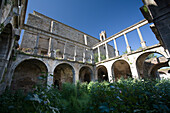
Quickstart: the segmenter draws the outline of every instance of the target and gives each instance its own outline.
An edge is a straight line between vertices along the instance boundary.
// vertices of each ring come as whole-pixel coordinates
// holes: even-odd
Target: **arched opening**
[[[170,78],[170,72],[169,74],[170,69],[169,71],[170,67],[164,67],[162,68],[161,68],[157,70],[159,74],[160,79],[163,79]]]
[[[6,59],[8,55],[11,45],[12,35],[12,25],[10,24],[8,24],[3,30],[1,34],[0,35],[0,59]]]
[[[86,67],[82,67],[79,72],[79,78],[80,82],[85,82],[89,83],[92,79],[92,75],[93,75],[92,71],[89,67],[85,66]]]
[[[114,61],[112,68],[114,72],[114,76],[116,81],[121,78],[128,79],[126,78],[131,78],[132,76],[132,75],[129,64],[124,60],[119,60],[115,62]]]
[[[100,66],[97,68],[98,78],[99,83],[100,82],[104,81],[108,81],[108,74],[107,70],[105,66]]]
[[[169,66],[168,65],[168,59],[164,57],[164,56],[159,53],[152,52],[148,52],[146,53],[145,53],[139,56],[136,62],[137,70],[140,77],[140,78],[145,79],[153,79],[160,78],[158,70],[163,67]]]
[[[62,64],[60,64],[55,68],[54,73],[54,80],[53,78],[54,87],[58,87],[59,89],[63,86],[61,85],[66,82],[73,83],[73,78],[75,75],[75,73],[73,67],[71,65],[64,63]]]
[[[34,59],[28,59],[30,60],[26,60],[22,62],[16,67],[14,72],[12,81],[10,89],[13,90],[23,90],[24,92],[28,92],[33,90],[33,86],[38,85],[38,84],[46,86],[46,84],[47,80],[45,76],[46,76],[48,71],[47,72],[47,68],[46,66],[42,61]]]
[[[3,30],[0,35],[0,82],[5,75],[5,67],[7,63],[8,65],[8,61],[10,57],[11,56],[10,51],[12,51],[12,47],[11,49],[12,43],[12,25],[10,24],[8,24],[3,28],[0,29]]]

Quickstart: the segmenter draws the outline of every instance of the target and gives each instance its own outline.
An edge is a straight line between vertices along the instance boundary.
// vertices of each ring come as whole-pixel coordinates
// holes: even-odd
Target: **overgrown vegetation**
[[[77,83],[76,85],[68,83],[63,84],[62,89],[58,90],[57,88],[53,88],[49,89],[40,87],[41,86],[36,86],[34,92],[25,95],[21,92],[17,92],[14,94],[8,91],[7,91],[2,95],[0,97],[0,113],[28,113],[32,112],[49,113],[53,112],[53,113],[57,112],[64,113],[98,113],[102,112],[109,113],[131,113],[135,112],[142,113],[153,113],[151,112],[157,113],[161,112],[166,113],[170,112],[170,103],[169,105],[170,99],[170,80],[158,80],[152,81],[148,80],[142,81],[144,80],[133,80],[131,79],[125,80],[122,79],[113,83],[104,82],[100,83],[96,82],[90,82],[89,84],[83,83],[84,84]]]
[[[98,61],[98,57],[99,57],[97,53],[95,53],[94,56],[94,61],[96,62],[100,62]],[[106,59],[106,56],[102,54],[100,54],[100,57],[101,61]]]

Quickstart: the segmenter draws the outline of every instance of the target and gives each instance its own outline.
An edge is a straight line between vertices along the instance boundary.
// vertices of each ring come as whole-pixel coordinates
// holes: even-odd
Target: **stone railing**
[[[135,30],[137,30],[138,35],[140,39],[141,46],[142,48],[146,48],[146,44],[144,40],[143,39],[142,35],[140,31],[140,27],[144,26],[144,25],[148,24],[148,21],[145,19],[141,21],[121,31],[110,37],[106,39],[101,42],[98,43],[92,47],[93,50],[97,49],[98,55],[98,62],[102,61],[101,60],[100,46],[106,46],[105,49],[106,47],[105,51],[106,49],[106,59],[108,59],[108,49],[106,45],[108,45],[106,44],[112,41],[114,42],[115,56],[116,57],[120,56],[119,55],[119,51],[117,47],[116,39],[122,36],[124,36],[124,37],[126,44],[127,53],[131,53],[132,52],[131,47],[129,44],[126,34]]]

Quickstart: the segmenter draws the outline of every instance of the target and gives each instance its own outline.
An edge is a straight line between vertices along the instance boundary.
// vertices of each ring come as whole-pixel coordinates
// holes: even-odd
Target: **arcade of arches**
[[[78,75],[75,75],[75,67],[74,67],[68,63],[61,63],[55,67],[53,74],[53,83],[55,87],[61,88],[63,82],[75,83],[77,79],[78,80],[81,82],[85,82],[89,83],[90,81],[94,80],[95,76],[94,73],[97,72],[97,78],[99,82],[105,81],[109,81],[110,78],[107,76],[109,75],[108,70],[108,66],[107,68],[103,65],[98,66],[96,70],[92,70],[92,68],[87,66],[83,66],[77,71]],[[48,74],[48,71],[46,65],[42,61],[35,59],[28,59],[30,60],[25,60],[20,63],[15,69],[13,76],[13,79],[11,83],[11,89],[13,90],[22,89],[26,91],[30,91],[34,85],[41,82],[42,84],[46,84],[47,80],[39,80],[38,77],[43,74]],[[141,78],[148,78],[150,77],[155,78],[159,78],[159,76],[157,76],[157,70],[161,68],[161,67],[168,66],[168,60],[164,57],[162,56],[157,58],[147,59],[146,59],[148,55],[153,53],[145,53],[138,57],[136,64],[139,74],[140,72]],[[115,80],[116,81],[122,77],[125,79],[130,78],[132,78],[132,74],[130,66],[128,62],[122,59],[120,60],[116,60],[111,66],[112,76],[114,81]]]
[[[140,78],[146,79],[145,78],[151,79],[151,78],[153,79],[160,78],[158,71],[159,69],[163,67],[167,67],[169,66],[168,63],[168,59],[166,58],[162,55],[158,53],[150,52],[146,52],[148,53],[145,53],[140,56],[138,57],[140,58],[138,58],[136,63],[138,72],[140,76]],[[153,54],[157,54],[151,58],[148,59],[149,54],[150,55],[155,55]]]

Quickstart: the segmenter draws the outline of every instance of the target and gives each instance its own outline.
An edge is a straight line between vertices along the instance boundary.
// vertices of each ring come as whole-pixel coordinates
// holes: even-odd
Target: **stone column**
[[[87,35],[84,35],[85,46],[86,44],[87,46]]]
[[[131,51],[131,47],[129,45],[126,34],[124,34],[125,41],[127,46],[127,52],[130,53]]]
[[[32,54],[37,55],[38,51],[39,38],[39,32],[37,35],[36,44],[34,48],[34,53]]]
[[[83,53],[83,63],[87,62],[86,61],[86,48],[84,48]]]
[[[136,63],[132,63],[130,66],[131,71],[132,75],[132,78],[137,79],[139,79],[139,76],[137,68]]]
[[[79,80],[79,71],[76,67],[75,69],[75,74],[73,76],[73,83],[76,84]]]
[[[146,44],[144,40],[143,39],[142,35],[139,28],[137,28],[137,30],[141,43],[140,41],[142,48],[146,48]]]
[[[75,45],[74,54],[74,61],[78,60],[76,59],[77,53],[77,45]]]
[[[109,59],[108,48],[107,43],[105,43],[106,56],[106,59]]]
[[[93,77],[94,81],[97,81],[98,79],[98,71],[95,65],[93,68]]]
[[[94,64],[94,57],[93,50],[91,50],[91,63]]]
[[[108,77],[110,83],[111,81],[111,84],[114,80],[114,78],[112,74],[113,74],[112,71],[112,65],[110,64],[106,66],[108,73]]]
[[[101,60],[100,53],[100,48],[98,46],[98,62],[102,61]]]
[[[150,22],[153,22],[154,23],[157,30],[156,29],[156,34],[159,34],[158,40],[162,42],[163,42],[163,46],[170,52],[170,23],[169,25],[170,21],[170,9],[169,4],[170,6],[170,0],[142,0],[145,5],[143,6],[147,7],[148,11],[146,13],[144,10],[143,14],[146,19]]]
[[[50,58],[51,57],[54,58],[54,49],[53,51],[54,44],[53,46],[54,42],[54,41],[52,37],[50,37],[49,42],[48,54]]]
[[[50,75],[54,75],[53,72],[48,72],[47,83],[47,88],[48,88],[52,87],[53,83],[53,76]]]
[[[119,52],[117,48],[116,39],[113,39],[114,43],[116,56],[119,56]]]
[[[66,40],[64,47],[63,59],[66,59],[66,50],[67,42]]]

